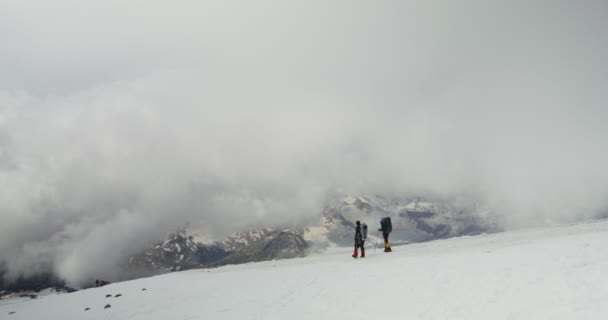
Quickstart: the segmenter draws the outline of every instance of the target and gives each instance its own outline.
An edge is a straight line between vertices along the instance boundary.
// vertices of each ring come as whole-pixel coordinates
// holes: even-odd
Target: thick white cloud
[[[216,237],[244,227],[296,223],[316,216],[325,200],[340,193],[466,194],[491,205],[510,226],[573,221],[595,217],[605,212],[608,150],[602,147],[607,136],[608,40],[604,35],[606,4],[600,1],[567,2],[469,1],[448,4],[431,1],[258,2],[232,1],[177,1],[169,4],[158,1],[5,1],[0,4],[0,157],[0,256],[12,274],[33,273],[49,267],[76,286],[96,276],[116,277],[125,257],[190,221]]]

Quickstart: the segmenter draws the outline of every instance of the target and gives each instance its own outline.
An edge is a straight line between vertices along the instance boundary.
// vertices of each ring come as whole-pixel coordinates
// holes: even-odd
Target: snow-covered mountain
[[[291,229],[263,229],[237,233],[222,242],[204,243],[196,241],[195,236],[186,229],[172,234],[162,244],[158,244],[138,255],[129,258],[129,267],[133,275],[139,276],[197,268],[215,267],[228,264],[235,264],[259,261],[300,257],[305,256],[308,243],[303,239],[301,230]]]
[[[351,246],[353,239],[354,221],[359,220],[370,225],[368,247],[378,239],[376,231],[381,217],[390,216],[393,222],[393,232],[390,237],[394,244],[424,241],[435,239],[497,231],[497,227],[482,219],[483,208],[475,204],[452,201],[433,201],[416,198],[391,198],[377,195],[375,196],[349,196],[334,200],[324,207],[318,224],[286,229],[260,229],[237,233],[222,242],[203,243],[196,233],[187,229],[171,234],[167,240],[129,259],[129,267],[134,277],[195,268],[204,268],[258,261],[301,257],[313,252],[319,252],[334,246]]]
[[[127,272],[122,277],[132,279],[169,272],[198,268],[208,268],[231,264],[301,257],[309,254],[322,252],[332,247],[351,246],[353,242],[354,222],[359,220],[369,225],[367,248],[373,247],[377,243],[381,243],[377,231],[381,217],[390,216],[393,223],[392,244],[399,244],[419,242],[456,236],[495,232],[501,230],[486,218],[488,209],[475,203],[454,199],[433,199],[361,195],[341,197],[328,203],[320,213],[318,223],[305,226],[297,226],[289,228],[270,228],[238,232],[220,242],[205,242],[205,237],[196,231],[187,229],[171,233],[165,241],[157,244],[129,258],[125,263]],[[27,294],[32,291],[53,287],[61,291],[61,281],[52,277],[39,276],[28,279],[20,279],[14,283],[10,287],[0,281],[0,289],[5,295],[17,293]]]
[[[449,200],[432,200],[420,198],[410,198],[376,196],[348,196],[330,202],[323,210],[320,225],[305,228],[305,239],[315,244],[352,245],[354,222],[358,220],[368,224],[370,240],[374,240],[378,235],[377,231],[380,219],[387,216],[391,217],[393,228],[390,238],[395,244],[403,243],[418,242],[457,236],[496,232],[501,230],[498,226],[487,218],[489,209],[474,202],[463,201],[459,199]]]
[[[76,290],[67,286],[66,286],[64,281],[49,273],[44,273],[25,278],[23,277],[10,281],[5,280],[3,275],[4,273],[0,268],[0,300],[13,299],[33,299],[50,294],[63,293],[68,293]]]
[[[104,287],[17,302],[0,301],[0,319],[20,320],[41,319],[127,319],[131,320],[202,319],[448,319],[486,320],[529,319],[603,319],[608,312],[605,296],[608,291],[608,252],[604,249],[608,238],[608,220],[571,226],[514,231],[396,246],[391,253],[370,250],[365,259],[351,259],[351,248],[334,248],[305,258],[226,266],[219,268],[187,271],[112,284]]]

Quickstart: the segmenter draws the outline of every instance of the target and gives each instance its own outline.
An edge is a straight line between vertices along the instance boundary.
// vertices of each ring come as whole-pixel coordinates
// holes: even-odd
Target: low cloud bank
[[[60,1],[47,10],[31,11],[28,2],[0,5],[0,33],[8,39],[0,57],[0,123],[0,260],[5,264],[8,278],[51,270],[72,285],[80,286],[96,278],[117,279],[127,257],[190,222],[216,238],[249,227],[298,224],[315,220],[325,202],[343,194],[395,194],[446,197],[462,195],[490,206],[507,228],[574,222],[607,216],[608,149],[603,147],[608,136],[608,65],[608,42],[600,31],[606,28],[604,3],[551,2],[552,6],[468,1],[448,5],[432,2],[375,3],[349,2],[342,5],[313,2],[295,5],[270,1],[254,5],[184,1],[180,5],[128,4],[101,1],[82,4]]]

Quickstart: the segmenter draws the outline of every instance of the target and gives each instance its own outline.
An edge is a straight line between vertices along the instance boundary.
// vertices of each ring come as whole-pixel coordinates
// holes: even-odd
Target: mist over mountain
[[[327,204],[344,196],[377,195],[478,203],[500,229],[575,222],[608,216],[608,148],[603,147],[608,136],[608,87],[607,5],[604,1],[463,1],[448,4],[437,1],[371,2],[367,1],[307,2],[264,1],[253,3],[179,0],[170,4],[153,1],[60,1],[0,2],[0,33],[4,44],[0,54],[0,231],[0,264],[5,280],[49,272],[73,286],[84,285],[96,277],[117,278],[124,262],[188,225],[215,242],[243,230],[306,226],[316,223]]]

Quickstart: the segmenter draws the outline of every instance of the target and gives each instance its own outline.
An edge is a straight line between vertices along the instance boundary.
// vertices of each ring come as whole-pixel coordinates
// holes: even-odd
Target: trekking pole
[[[377,245],[379,237],[379,232],[381,231],[378,231],[377,234],[375,248],[374,252],[375,251],[377,250]]]

